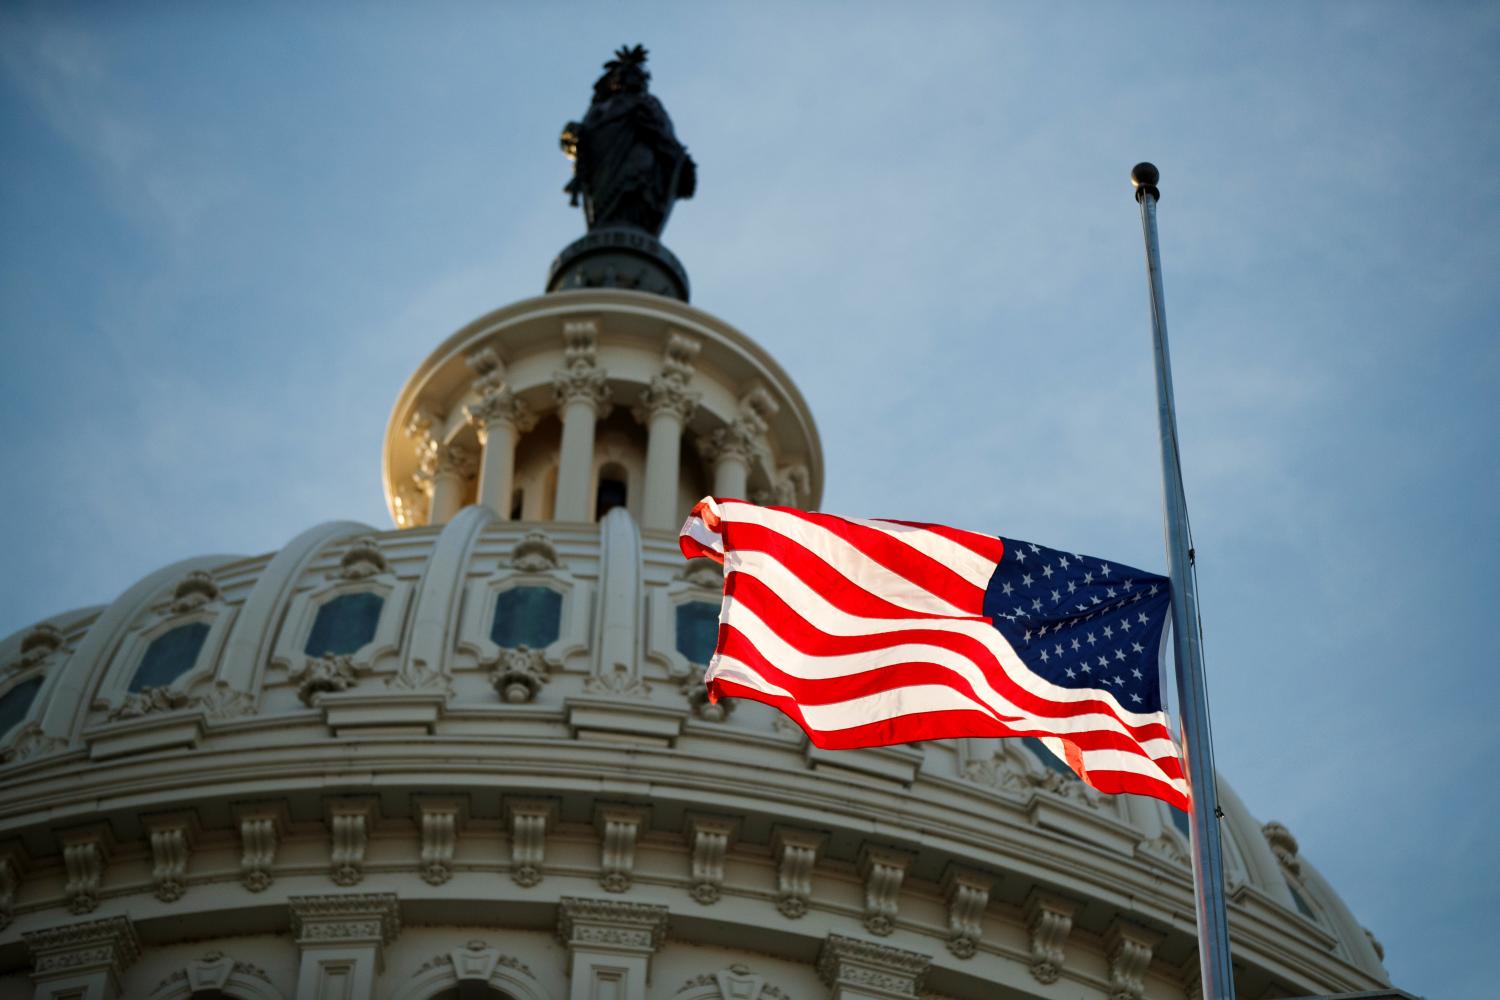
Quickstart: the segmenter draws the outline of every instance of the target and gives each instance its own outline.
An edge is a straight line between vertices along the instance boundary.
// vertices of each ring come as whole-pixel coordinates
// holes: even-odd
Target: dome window
[[[352,654],[374,639],[385,598],[378,594],[365,592],[342,595],[324,603],[319,608],[304,649],[305,654],[316,657]]]
[[[692,664],[707,665],[717,645],[720,605],[699,601],[679,604],[676,609],[676,649]]]
[[[0,737],[6,735],[9,731],[26,717],[42,683],[42,677],[34,677],[13,686],[0,697]]]
[[[560,634],[562,595],[545,587],[523,587],[503,591],[496,599],[494,618],[490,633],[491,640],[498,646],[512,648],[524,645],[532,649],[542,649],[558,639]]]
[[[192,669],[209,632],[209,625],[200,621],[177,627],[156,637],[147,648],[126,690],[133,693],[147,689],[167,686]]]

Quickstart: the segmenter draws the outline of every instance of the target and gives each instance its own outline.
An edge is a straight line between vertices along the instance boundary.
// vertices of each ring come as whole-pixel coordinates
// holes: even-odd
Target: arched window
[[[558,639],[560,634],[562,595],[548,588],[521,586],[504,591],[497,596],[490,638],[498,646],[512,648],[523,645],[533,649],[542,649]]]
[[[37,676],[17,684],[0,696],[0,737],[6,735],[11,729],[25,718],[42,684],[42,677]]]
[[[320,606],[303,651],[311,656],[346,655],[353,653],[374,639],[384,599],[381,595],[373,593],[342,594]]]
[[[462,981],[458,986],[447,989],[433,996],[430,1000],[512,1000],[511,995],[479,981]]]
[[[133,692],[169,685],[192,668],[209,633],[209,624],[201,622],[195,622],[176,627],[152,640],[126,690]]]
[[[612,508],[626,506],[627,498],[626,472],[617,465],[611,464],[601,468],[596,495],[596,505],[595,516],[596,520],[602,519]]]
[[[700,601],[679,604],[676,609],[676,649],[691,663],[706,665],[714,652],[717,642],[720,609],[719,605]]]

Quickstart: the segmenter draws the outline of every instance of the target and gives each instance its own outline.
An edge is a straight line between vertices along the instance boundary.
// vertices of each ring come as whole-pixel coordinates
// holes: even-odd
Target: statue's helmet
[[[595,84],[596,99],[624,92],[643,92],[646,88],[651,74],[644,68],[648,53],[642,45],[631,47],[622,46],[615,53],[615,57],[604,64],[605,73]]]

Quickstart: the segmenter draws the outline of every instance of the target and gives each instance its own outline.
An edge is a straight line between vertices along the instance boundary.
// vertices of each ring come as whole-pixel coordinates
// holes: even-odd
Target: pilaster
[[[23,933],[23,937],[32,959],[31,977],[36,985],[34,1000],[114,1000],[122,996],[120,981],[123,971],[140,956],[140,944],[131,921],[127,917],[117,916]]]
[[[400,929],[398,902],[394,893],[291,896],[288,902],[292,933],[301,954],[295,996],[301,1000],[370,1000],[376,976],[383,970],[383,948],[394,941]]]
[[[569,951],[570,977],[569,1000],[647,1000],[651,957],[660,947],[667,929],[668,910],[665,906],[618,901],[562,897],[559,906],[558,935]]]

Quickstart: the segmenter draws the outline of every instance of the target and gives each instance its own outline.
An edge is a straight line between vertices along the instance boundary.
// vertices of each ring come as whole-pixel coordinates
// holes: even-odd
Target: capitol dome
[[[52,998],[511,998],[515,1000],[803,1000],[807,998],[1184,998],[1198,995],[1193,893],[1183,815],[1150,798],[1095,794],[1033,742],[971,739],[852,751],[821,751],[781,715],[755,702],[708,703],[700,676],[715,639],[722,576],[713,562],[681,558],[675,532],[695,499],[709,492],[812,508],[821,497],[824,461],[810,409],[786,373],[747,335],[687,303],[685,278],[643,288],[678,265],[652,240],[570,247],[544,295],[488,313],[439,344],[401,390],[384,439],[383,476],[394,529],[341,521],[312,526],[269,555],[207,555],[158,569],[106,605],[60,614],[0,642],[0,996]],[[1388,983],[1378,946],[1278,823],[1262,824],[1221,784],[1236,980],[1243,997],[1376,991]]]

